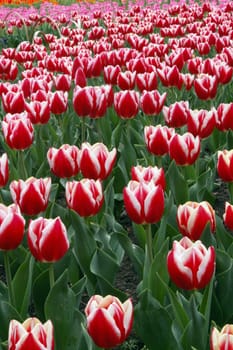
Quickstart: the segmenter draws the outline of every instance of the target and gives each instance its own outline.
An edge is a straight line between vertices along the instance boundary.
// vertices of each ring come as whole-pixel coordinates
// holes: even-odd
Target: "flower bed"
[[[185,2],[159,3],[140,1],[123,5],[116,2],[81,3],[63,6],[44,3],[39,6],[13,9],[1,6],[0,21],[0,87],[2,131],[0,137],[2,152],[0,160],[0,191],[2,199],[0,206],[0,261],[4,268],[5,281],[0,283],[0,349],[32,349],[60,349],[65,350],[111,348],[128,349],[145,345],[144,349],[218,350],[225,342],[230,350],[233,318],[231,302],[233,242],[233,188],[232,87],[233,59],[232,2],[208,3]],[[138,283],[131,295],[120,286],[119,273],[122,263],[130,262]],[[137,341],[127,340],[132,330]],[[224,200],[220,200],[224,188]]]

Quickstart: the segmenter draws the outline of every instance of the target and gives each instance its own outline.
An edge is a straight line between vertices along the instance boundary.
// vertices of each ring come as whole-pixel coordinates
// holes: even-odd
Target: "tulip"
[[[25,107],[25,101],[24,97],[23,92],[17,92],[9,91],[5,94],[2,94],[2,102],[3,108],[6,113],[10,113],[14,114],[17,113],[21,113],[24,111]]]
[[[233,110],[233,104],[232,102],[230,103],[220,103],[217,109],[217,128],[222,131],[233,130],[233,120],[232,116]]]
[[[227,324],[223,326],[223,327],[220,331],[215,327],[212,328],[210,336],[210,350],[229,350],[233,349],[233,325],[231,324]]]
[[[149,152],[155,155],[161,156],[167,154],[169,150],[169,142],[171,138],[175,133],[175,129],[174,128],[170,128],[166,126],[156,125],[158,126],[154,126],[150,125],[152,126],[145,126],[144,131],[144,136],[146,145]]]
[[[157,76],[156,72],[152,71],[154,72],[147,72],[139,74],[136,75],[136,84],[140,92],[144,91],[142,90],[151,91],[156,90],[157,88],[158,83],[157,82]]]
[[[158,222],[161,218],[163,214],[164,208],[164,193],[163,189],[161,185],[154,185],[153,181],[147,182],[141,182],[130,180],[128,184],[123,190],[123,198],[125,206],[126,211],[131,220],[139,224],[154,223]]]
[[[194,86],[195,92],[198,97],[199,98],[205,100],[212,99],[216,96],[217,92],[218,84],[218,78],[215,76],[211,76],[207,74],[203,74],[194,80]]]
[[[9,166],[8,157],[6,153],[5,153],[1,155],[0,160],[0,187],[4,187],[7,183],[9,178]]]
[[[157,166],[151,167],[153,166],[143,167],[139,165],[138,165],[131,168],[131,179],[140,182],[144,182],[144,181],[148,182],[152,181],[156,185],[161,185],[161,187],[162,187],[164,191],[166,186],[165,174],[163,168],[158,168]]]
[[[187,120],[187,126],[188,132],[192,133],[194,136],[198,136],[201,138],[205,138],[211,135],[216,125],[216,110],[213,108],[209,111],[203,109],[199,110],[190,110],[189,112],[189,116]]]
[[[174,134],[170,140],[169,145],[169,154],[171,158],[175,160],[176,164],[183,166],[188,165],[190,165],[194,163],[198,157],[200,153],[200,139],[198,136],[194,137],[191,133],[187,132],[184,135]]]
[[[65,91],[63,92],[67,91],[68,92],[70,90],[71,86],[71,76],[67,74],[58,74],[54,79],[55,86],[56,90]]]
[[[34,135],[34,129],[32,124],[28,116],[27,112],[21,112],[23,113],[11,114],[9,113],[4,116],[2,123],[2,129],[5,140],[9,147],[13,149],[22,150],[30,147],[33,141]]]
[[[203,243],[199,240],[192,242],[188,237],[184,237],[179,241],[174,241],[172,248],[169,252],[167,258],[167,266],[170,277],[173,282],[180,288],[188,290],[201,289],[205,287],[210,281],[214,273],[215,269],[215,250],[213,246],[211,246],[207,249]]]
[[[66,187],[65,194],[67,204],[69,208],[77,212],[82,217],[92,216],[98,213],[101,208],[103,204],[104,199],[102,187],[100,180],[88,179],[83,179],[79,181],[71,181],[66,183]]]
[[[61,114],[65,112],[67,110],[68,104],[68,94],[69,93],[58,90],[60,91],[50,92],[49,91],[48,96],[50,108],[51,113],[57,114]]]
[[[181,127],[185,125],[186,125],[190,112],[189,107],[189,103],[186,101],[180,101],[173,104],[172,103],[169,107],[165,106],[163,108],[163,113],[165,121],[168,126],[176,128],[177,127]]]
[[[117,153],[114,147],[111,152],[103,143],[96,143],[91,145],[87,142],[82,143],[78,158],[78,163],[81,171],[84,177],[88,178],[104,180],[108,177],[112,170],[115,162]]]
[[[64,178],[68,178],[77,175],[79,171],[78,160],[78,155],[79,151],[78,146],[65,144],[58,148],[50,147],[47,153],[47,158],[49,165],[50,169],[57,177]]]
[[[50,350],[54,350],[54,343],[53,326],[50,320],[43,324],[37,319],[37,318],[33,317],[26,320],[21,324],[18,320],[12,320],[10,321],[8,337],[8,350]]]
[[[24,233],[25,221],[21,213],[19,208],[16,204],[12,204],[8,206],[3,205],[5,204],[0,203],[0,250],[9,250],[16,249],[20,244],[23,238]]]
[[[76,86],[85,87],[87,85],[87,81],[86,76],[82,67],[81,67],[77,68],[77,69],[75,73],[74,80]]]
[[[38,218],[29,222],[27,237],[29,249],[36,260],[43,262],[54,262],[60,260],[65,254],[69,248],[69,241],[68,241],[66,228],[59,216],[53,219],[48,219],[41,217]]]
[[[89,300],[85,309],[85,313],[87,318],[87,330],[94,342],[97,346],[102,348],[109,349],[117,346],[124,342],[129,335],[131,331],[133,323],[133,307],[131,299],[129,299],[122,303],[120,301],[117,297],[109,295],[103,297],[99,295],[94,295]]]
[[[125,119],[130,119],[136,116],[139,110],[139,93],[133,90],[123,90],[125,91],[120,91],[115,93],[114,96],[114,107],[117,114],[120,118]]]
[[[140,106],[143,112],[147,115],[158,115],[161,111],[164,105],[166,97],[166,93],[163,93],[161,96],[157,90],[152,90],[154,91],[143,91],[143,92],[140,98]]]
[[[73,98],[73,103],[74,109],[76,113],[79,117],[86,117],[90,115],[93,110],[94,103],[93,98],[92,90],[92,86],[82,87],[78,86],[74,89]]]
[[[14,203],[18,204],[23,214],[30,215],[36,215],[43,211],[45,211],[47,207],[51,188],[51,178],[42,178],[38,179],[33,177],[29,177],[26,181],[20,179],[17,181],[15,180],[10,183],[10,190]]]
[[[233,230],[233,204],[232,206],[229,202],[225,202],[225,211],[223,215],[223,221],[225,225],[229,230]]]
[[[219,176],[223,181],[228,182],[233,182],[233,150],[227,151],[229,150],[225,150],[221,151],[218,151],[217,170]]]
[[[122,90],[132,90],[134,87],[135,86],[136,72],[132,72],[128,70],[127,71],[121,72],[119,72],[117,79],[117,83],[118,87]]]
[[[179,230],[183,235],[188,237],[192,240],[199,240],[207,224],[209,223],[211,231],[214,232],[216,228],[215,211],[209,203],[205,201],[200,202],[200,203],[188,201],[188,202],[178,206],[177,213],[177,221]]]
[[[32,124],[45,124],[49,121],[50,117],[50,111],[49,102],[47,101],[32,101],[29,103],[25,102],[25,110],[27,111],[29,119],[31,120]]]
[[[104,68],[104,80],[106,84],[110,84],[115,85],[117,84],[117,78],[119,74],[121,71],[121,69],[119,65],[113,66],[114,65],[109,65],[105,67]]]
[[[162,67],[161,69],[157,69],[157,72],[162,84],[166,87],[176,86],[179,89],[181,89],[183,82],[182,76],[177,66],[175,65],[171,67],[167,66]]]

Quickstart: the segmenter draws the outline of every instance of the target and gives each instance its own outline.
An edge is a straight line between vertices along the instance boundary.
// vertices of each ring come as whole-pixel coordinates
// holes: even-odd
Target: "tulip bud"
[[[79,181],[66,182],[66,192],[65,190],[66,201],[69,208],[77,212],[81,216],[85,217],[94,215],[98,213],[102,206],[104,199],[102,187],[100,180],[95,181],[94,179],[83,179]]]
[[[60,217],[53,219],[48,219],[41,217],[37,219],[29,221],[28,232],[28,242],[29,248],[32,254],[36,260],[43,262],[54,262],[60,260],[65,254],[69,248],[69,241],[68,241],[66,228],[62,221],[61,221]]]
[[[95,295],[90,298],[85,309],[85,313],[87,318],[87,330],[90,335],[97,346],[102,348],[109,349],[117,346],[124,342],[129,335],[131,331],[133,322],[133,306],[130,298],[123,303],[122,304],[117,297],[109,295],[103,297],[99,295]]]
[[[21,324],[18,320],[12,320],[10,321],[8,337],[8,350],[23,350],[27,349],[34,350],[54,350],[54,343],[53,326],[50,320],[43,324],[37,319],[37,318],[33,317],[26,320]]]
[[[49,121],[50,117],[50,111],[49,102],[47,101],[32,101],[29,103],[25,102],[25,109],[28,113],[28,116],[32,123],[33,124],[45,124]]]
[[[73,145],[64,144],[58,149],[57,149],[53,147],[49,148],[47,155],[48,162],[51,170],[57,177],[64,178],[68,178],[77,175],[79,171],[78,160],[78,156],[79,150],[77,146]]]
[[[163,108],[164,119],[168,126],[176,128],[177,127],[181,127],[185,125],[186,125],[190,113],[189,108],[189,103],[186,101],[181,101],[177,102],[174,102],[176,103],[170,105],[169,107],[165,106]]]
[[[200,153],[200,139],[198,136],[194,137],[191,133],[187,132],[184,135],[174,134],[170,140],[169,145],[169,154],[171,158],[175,160],[176,164],[184,166],[186,165],[190,165],[194,163],[198,157]]]
[[[18,204],[23,214],[30,215],[36,215],[43,211],[45,211],[47,207],[50,193],[51,185],[51,178],[45,178],[37,179],[33,177],[29,177],[26,181],[20,180],[22,179],[12,181],[10,185],[10,190],[14,203]]]
[[[5,204],[0,203],[0,250],[11,250],[17,248],[20,244],[23,238],[24,232],[25,221],[21,213],[19,208],[16,204],[12,204],[8,206],[3,205]]]
[[[217,92],[218,84],[218,80],[216,76],[211,76],[207,74],[204,74],[194,80],[194,86],[195,92],[198,97],[199,98],[205,100],[209,99],[213,99],[216,96]]]
[[[4,187],[7,183],[9,178],[9,166],[8,157],[6,153],[4,153],[0,158],[0,187]]]
[[[218,151],[217,170],[219,176],[223,181],[228,182],[232,182],[233,180],[233,150],[227,151],[229,150],[224,150],[222,151]]]
[[[9,147],[13,149],[22,150],[30,147],[33,141],[34,135],[34,129],[32,124],[26,112],[15,114],[9,114],[11,113],[6,114],[2,122],[2,127],[3,133],[5,140]]]
[[[120,91],[115,93],[114,96],[114,107],[117,114],[120,118],[125,119],[129,119],[134,117],[137,115],[139,108],[139,93],[133,90],[123,90],[125,91]]]
[[[59,90],[54,92],[49,92],[48,94],[50,109],[51,113],[57,114],[61,114],[65,112],[67,110],[68,104],[68,93]]]
[[[172,249],[169,252],[167,258],[167,265],[169,274],[172,281],[180,288],[188,290],[201,289],[205,287],[210,281],[214,273],[215,267],[215,250],[213,246],[209,246],[208,250],[200,240],[193,242],[187,237],[183,237],[180,241],[174,241]]]
[[[169,150],[169,142],[171,138],[175,133],[175,129],[174,128],[170,128],[166,126],[156,125],[158,126],[154,126],[150,125],[152,126],[145,126],[144,131],[144,136],[146,145],[149,152],[155,155],[161,156],[167,154]]]
[[[203,109],[199,110],[190,110],[190,114],[187,120],[187,124],[188,132],[191,132],[194,136],[198,136],[201,138],[205,138],[211,135],[216,125],[216,110],[213,108],[209,111]]]
[[[151,167],[153,166],[143,167],[139,165],[131,168],[131,179],[140,182],[148,182],[152,181],[155,185],[161,185],[161,187],[162,187],[164,191],[166,186],[165,174],[163,168],[158,168],[157,166]]]
[[[157,89],[157,77],[156,72],[152,71],[154,72],[144,72],[146,73],[137,74],[136,79],[136,84],[138,88],[140,91],[141,92],[144,90],[148,91],[152,91]]]
[[[114,147],[112,151],[108,150],[106,146],[102,143],[97,143],[91,146],[87,141],[81,145],[80,153],[79,151],[78,161],[80,169],[84,177],[89,178],[102,180],[108,177],[112,170],[116,159],[116,150]]]
[[[5,94],[2,94],[2,102],[3,108],[6,113],[10,113],[14,114],[17,113],[21,113],[24,111],[25,105],[25,101],[24,97],[23,92],[17,92],[9,91]]]
[[[210,350],[229,350],[233,348],[233,325],[231,324],[226,324],[220,331],[215,327],[213,327],[213,328],[210,335]]]
[[[166,97],[166,93],[163,93],[161,96],[157,90],[152,90],[154,91],[143,91],[143,92],[140,98],[140,106],[144,114],[145,113],[147,115],[158,115],[161,111],[164,105]]]
[[[183,236],[187,236],[192,240],[198,240],[201,236],[207,224],[209,223],[211,231],[214,232],[216,228],[215,211],[209,203],[205,201],[199,203],[190,201],[178,206],[177,213],[177,221],[179,229]]]
[[[233,230],[233,204],[232,206],[229,202],[225,202],[225,211],[223,215],[223,221],[225,225],[229,230]]]
[[[123,197],[126,211],[131,220],[137,223],[137,224],[154,223],[158,222],[161,218],[163,214],[164,208],[164,191],[160,185],[154,185],[153,181],[147,182],[140,182],[132,180],[128,184],[123,191]]]
[[[117,79],[117,83],[118,87],[122,90],[131,90],[134,88],[135,84],[136,72],[132,72],[128,70],[127,71],[121,72],[118,75]]]

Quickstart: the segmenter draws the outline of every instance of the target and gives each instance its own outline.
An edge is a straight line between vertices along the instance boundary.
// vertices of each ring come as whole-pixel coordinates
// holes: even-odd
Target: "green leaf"
[[[119,265],[118,265],[116,260],[111,256],[101,249],[98,248],[95,252],[91,261],[90,268],[91,272],[97,276],[99,276],[104,279],[108,281],[112,284],[114,281],[115,276],[119,268]]]
[[[50,289],[49,286],[49,271],[50,270],[46,269],[38,275],[38,277],[34,280],[32,294],[33,292],[33,302],[37,317],[41,320],[45,320],[44,307],[45,301],[48,295]]]
[[[152,292],[153,297],[159,301],[162,305],[164,302],[167,294],[167,290],[164,285],[165,282],[167,286],[169,281],[169,276],[167,268],[167,256],[169,248],[169,239],[167,238],[163,243],[160,248],[161,248],[159,252],[155,255],[152,265],[150,269],[149,280],[149,285]],[[164,282],[164,283],[161,283],[161,279]]]
[[[177,205],[182,204],[189,200],[188,187],[187,181],[186,180],[178,167],[174,161],[172,161],[168,169],[167,173],[167,177],[169,181],[169,187],[174,197],[175,202]]]
[[[143,341],[149,350],[161,349],[172,350],[176,349],[180,349],[179,345],[176,341],[175,337],[171,331],[172,325],[172,320],[171,316],[167,310],[163,307],[160,304],[157,300],[153,298],[149,291],[145,290],[140,296],[139,302],[135,308],[135,319],[134,326],[137,334]]]
[[[7,340],[8,336],[8,332],[9,324],[12,319],[15,319],[21,322],[23,321],[23,320],[20,315],[17,311],[12,305],[5,301],[0,301],[0,318],[1,322],[0,333],[0,339],[3,341]]]
[[[26,257],[24,262],[21,264],[16,273],[12,282],[14,292],[15,296],[16,308],[23,318],[26,318],[31,298],[32,284],[32,277],[33,273],[34,259],[30,253],[28,253]]]
[[[69,288],[68,283],[68,272],[66,269],[60,277],[55,283],[52,289],[51,289],[45,302],[45,315],[46,319],[50,319],[54,325],[56,349],[61,349],[66,350],[70,348],[70,343],[71,331],[74,321],[74,312],[76,305],[76,300],[74,292]],[[72,340],[76,339],[72,333]],[[75,335],[78,337],[78,334]]]
[[[120,243],[129,257],[133,265],[135,270],[139,277],[140,278],[142,278],[143,272],[144,259],[145,257],[144,250],[136,245],[132,243],[132,242],[129,237],[125,234],[121,232],[116,232],[117,237]]]
[[[233,305],[231,301],[232,300],[232,296],[233,272],[233,262],[232,258],[223,251],[217,249],[216,254],[216,279],[215,294],[222,311],[223,317],[225,323],[229,323],[233,322]]]
[[[79,263],[81,269],[88,279],[88,286],[90,289],[88,293],[93,294],[95,290],[96,279],[90,269],[91,260],[97,248],[96,242],[88,227],[85,223],[83,219],[75,212],[72,209],[70,212],[72,225],[75,232],[74,236],[74,240],[75,244],[74,249],[76,258]]]

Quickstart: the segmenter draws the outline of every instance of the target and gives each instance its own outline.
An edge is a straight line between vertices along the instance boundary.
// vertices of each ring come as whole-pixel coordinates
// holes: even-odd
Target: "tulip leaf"
[[[171,316],[167,310],[154,298],[148,290],[144,290],[140,296],[139,302],[135,308],[135,320],[134,325],[136,332],[143,341],[149,350],[160,349],[172,350],[175,349],[180,349],[180,347],[171,331],[172,325],[172,320]]]
[[[55,340],[56,348],[65,350],[69,349],[69,345],[70,339],[71,334],[70,334],[74,321],[74,312],[76,304],[76,298],[74,293],[68,285],[68,272],[66,269],[63,274],[59,277],[50,291],[47,298],[45,302],[45,315],[46,319],[50,319],[54,325],[55,335]]]
[[[110,255],[101,249],[98,248],[95,252],[91,261],[90,269],[92,273],[108,281],[112,284],[117,271],[118,271],[119,267],[116,260]]]
[[[144,250],[138,246],[132,243],[132,242],[129,237],[125,234],[121,232],[116,232],[117,237],[120,243],[129,257],[133,265],[136,272],[141,279],[143,272],[144,259],[145,257]]]
[[[33,298],[34,306],[37,317],[41,320],[45,319],[44,310],[44,304],[49,292],[49,271],[50,270],[46,269],[38,275],[36,279],[34,280],[32,294],[33,292]]]
[[[188,185],[186,180],[174,160],[170,163],[168,170],[167,171],[167,177],[169,181],[169,187],[173,195],[175,202],[177,205],[182,204],[189,200]]]
[[[232,299],[232,294],[233,272],[233,259],[225,252],[218,249],[216,256],[216,274],[215,279],[216,277],[215,295],[222,310],[223,317],[224,323],[233,323],[233,305],[231,301]]]
[[[74,241],[75,245],[74,247],[75,255],[82,271],[88,278],[88,282],[89,294],[93,294],[95,289],[96,278],[90,269],[91,260],[97,248],[97,245],[93,235],[91,233],[88,226],[85,224],[84,219],[80,217],[77,213],[72,210],[70,212],[72,225],[75,232],[74,237]]]
[[[166,239],[163,243],[160,250],[155,256],[152,265],[150,269],[149,278],[149,282],[150,288],[155,299],[157,299],[162,305],[164,301],[167,293],[166,287],[164,285],[165,282],[167,285],[169,281],[169,277],[167,269],[167,254],[169,246],[169,239]],[[161,283],[161,279],[164,282],[164,283]]]
[[[18,312],[12,305],[5,301],[0,301],[0,318],[1,322],[0,333],[0,339],[3,341],[7,340],[8,336],[8,332],[9,324],[12,319],[15,319],[21,322],[23,320]]]
[[[31,298],[32,282],[33,273],[34,259],[30,253],[28,253],[24,261],[20,266],[17,271],[12,282],[13,290],[14,290],[16,307],[20,314],[21,314],[22,318],[26,318],[27,313]]]
[[[199,312],[197,304],[193,295],[192,295],[189,301],[189,321],[182,335],[181,340],[182,345],[184,350],[188,350],[193,346],[195,347],[199,350],[205,350],[206,348],[207,336],[206,327],[206,323],[209,324],[209,320],[208,320]],[[197,336],[198,333],[198,338]]]

